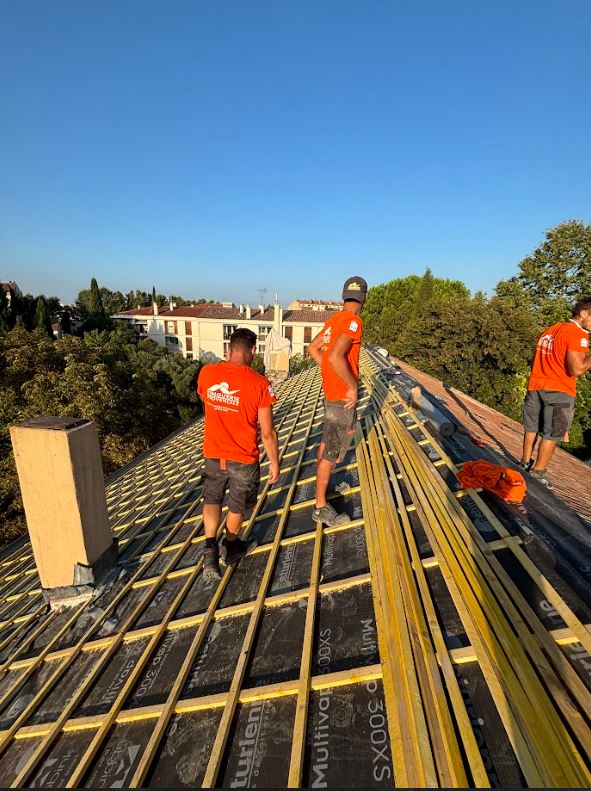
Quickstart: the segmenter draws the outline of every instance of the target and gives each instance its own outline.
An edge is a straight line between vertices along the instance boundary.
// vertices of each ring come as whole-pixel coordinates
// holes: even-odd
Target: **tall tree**
[[[46,302],[43,296],[39,296],[36,301],[36,309],[35,324],[36,328],[44,331],[51,337],[53,333],[52,332],[51,325],[47,310]]]
[[[96,279],[92,278],[90,286],[90,292],[89,305],[88,309],[91,316],[105,316],[105,311],[99,287]]]
[[[546,231],[545,240],[531,253],[520,262],[518,274],[508,280],[500,282],[497,287],[497,295],[503,299],[529,308],[534,312],[541,325],[547,325],[568,316],[570,307],[582,295],[591,291],[591,225],[586,225],[581,221],[571,220],[560,224]]]
[[[427,268],[421,280],[416,300],[414,314],[417,318],[428,306],[430,302],[434,297],[434,279],[431,270]]]
[[[386,346],[393,354],[397,354],[397,346],[402,332],[415,317],[422,286],[424,295],[432,294],[431,298],[444,300],[453,297],[469,299],[469,291],[461,281],[437,278],[426,272],[424,276],[412,275],[397,279],[371,288],[363,308],[362,316],[365,327],[365,337],[368,342]]]
[[[8,302],[4,289],[0,287],[0,332],[6,331],[10,328],[11,324],[10,318],[11,320]]]

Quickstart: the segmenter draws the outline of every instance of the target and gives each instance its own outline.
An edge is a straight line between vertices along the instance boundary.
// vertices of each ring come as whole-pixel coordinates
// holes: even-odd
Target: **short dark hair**
[[[230,346],[233,350],[245,352],[250,352],[254,346],[256,348],[257,340],[257,336],[252,330],[245,328],[239,328],[233,332],[230,338]]]
[[[580,298],[574,306],[572,312],[572,316],[573,318],[580,314],[581,311],[584,310],[591,311],[591,295]]]

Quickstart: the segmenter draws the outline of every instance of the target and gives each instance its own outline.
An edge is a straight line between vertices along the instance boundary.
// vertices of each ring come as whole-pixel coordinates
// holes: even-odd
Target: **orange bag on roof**
[[[482,488],[492,492],[507,502],[521,503],[524,499],[527,487],[523,475],[516,470],[480,460],[482,461],[470,461],[463,464],[462,468],[457,474],[462,489],[475,488]]]

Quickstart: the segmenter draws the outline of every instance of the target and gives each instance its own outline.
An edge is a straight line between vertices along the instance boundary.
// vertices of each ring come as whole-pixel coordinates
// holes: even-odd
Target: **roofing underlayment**
[[[454,435],[442,447],[400,395],[409,382],[392,375],[391,365],[365,351],[356,443],[333,478],[335,505],[353,518],[345,527],[325,528],[312,522],[315,456],[321,433],[323,408],[317,369],[305,372],[281,385],[276,413],[282,460],[281,480],[270,488],[264,463],[261,495],[245,528],[258,547],[214,584],[202,579],[201,454],[202,421],[195,421],[107,481],[107,501],[120,549],[119,577],[79,609],[46,612],[28,542],[10,547],[0,559],[0,786],[48,787],[248,787],[502,786],[509,787],[591,786],[591,618],[589,588],[591,546],[586,525],[550,493],[533,491],[522,506],[507,506],[486,493],[459,491],[453,463],[473,452]]]

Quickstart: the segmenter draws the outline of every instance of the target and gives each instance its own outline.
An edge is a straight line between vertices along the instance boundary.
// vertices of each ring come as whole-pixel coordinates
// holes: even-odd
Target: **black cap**
[[[344,301],[349,300],[354,300],[362,303],[366,300],[368,290],[367,283],[361,276],[352,276],[346,280],[343,287],[342,298]]]

